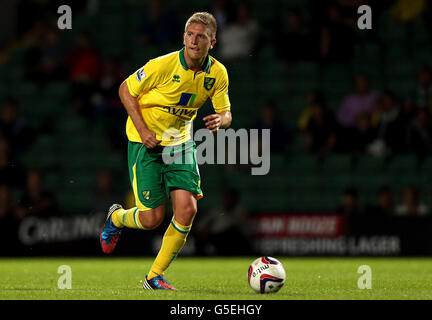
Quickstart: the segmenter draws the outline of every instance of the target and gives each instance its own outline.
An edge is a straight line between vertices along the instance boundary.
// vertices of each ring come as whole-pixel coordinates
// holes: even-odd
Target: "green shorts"
[[[146,211],[164,204],[165,197],[170,198],[169,192],[173,188],[183,189],[192,192],[197,200],[202,198],[203,194],[200,188],[200,178],[199,171],[196,159],[196,146],[194,140],[190,140],[178,146],[168,147],[158,146],[149,150],[141,143],[128,141],[128,159],[129,175],[135,198],[136,205],[140,211]]]

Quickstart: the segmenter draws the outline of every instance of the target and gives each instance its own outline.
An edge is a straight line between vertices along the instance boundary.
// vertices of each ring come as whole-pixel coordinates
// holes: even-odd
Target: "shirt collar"
[[[184,53],[185,47],[183,47],[179,52],[179,57],[180,63],[185,70],[187,70],[189,69],[184,57]],[[202,66],[203,71],[207,73],[211,72],[210,71],[211,62],[210,57],[208,54]]]

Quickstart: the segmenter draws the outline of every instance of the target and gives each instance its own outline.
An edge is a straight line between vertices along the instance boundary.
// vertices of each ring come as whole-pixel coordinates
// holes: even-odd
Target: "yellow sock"
[[[144,229],[139,220],[139,211],[137,207],[134,207],[130,209],[121,209],[117,210],[112,214],[111,218],[114,225],[120,228],[125,227],[136,229]]]
[[[148,279],[152,278],[159,275],[163,275],[165,270],[167,269],[170,264],[177,256],[180,251],[184,245],[186,241],[187,236],[191,228],[191,225],[187,226],[183,226],[176,221],[175,222],[174,217],[171,222],[164,235],[161,248],[152,266],[148,275]]]

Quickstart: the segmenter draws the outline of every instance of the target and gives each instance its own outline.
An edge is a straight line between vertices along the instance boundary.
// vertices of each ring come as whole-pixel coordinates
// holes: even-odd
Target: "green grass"
[[[173,262],[166,274],[167,278],[179,291],[146,291],[142,289],[142,281],[152,262],[153,258],[131,258],[106,257],[102,258],[0,258],[0,300],[15,299],[115,299],[174,300],[191,299],[214,300],[261,300],[369,299],[432,299],[432,258],[285,258],[277,257],[284,265],[287,275],[284,287],[276,294],[262,295],[254,293],[249,287],[247,281],[247,268],[254,258],[191,258],[181,257]],[[69,265],[72,270],[72,289],[59,290],[57,284],[60,276],[57,272],[59,265]],[[372,289],[358,289],[357,282],[360,276],[357,272],[359,265],[369,265],[372,270]]]

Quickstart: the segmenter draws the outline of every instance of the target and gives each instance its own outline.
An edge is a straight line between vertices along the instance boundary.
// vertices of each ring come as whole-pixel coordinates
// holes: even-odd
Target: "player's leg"
[[[167,281],[162,277],[165,271],[177,256],[183,247],[185,243],[197,211],[197,200],[203,197],[200,187],[200,178],[195,157],[195,147],[194,146],[183,150],[190,159],[184,163],[176,164],[171,164],[165,169],[164,176],[165,184],[170,196],[174,212],[173,217],[164,235],[161,248],[151,268],[146,281],[154,279],[159,282],[163,283]]]
[[[125,227],[135,229],[150,230],[155,229],[163,220],[164,216],[165,206],[161,205],[155,208],[144,210],[140,210],[139,207],[135,207],[127,209],[120,208],[113,212],[112,217],[112,221],[115,226],[119,228]]]
[[[145,230],[151,230],[157,227],[163,221],[165,208],[162,204],[156,208],[143,211],[141,211],[136,207],[129,209],[123,209],[121,205],[115,204],[110,207],[105,224],[100,236],[100,240],[103,252],[106,253],[112,253],[118,241],[121,231],[124,227]]]
[[[185,243],[192,225],[193,220],[197,211],[197,202],[193,194],[187,190],[177,189],[170,192],[173,206],[174,215],[164,235],[161,248],[150,270],[148,277],[150,279],[159,275],[163,275],[165,271],[183,247]]]
[[[189,191],[179,189],[175,189],[170,192],[173,207],[174,215],[164,235],[160,250],[151,268],[149,273],[146,277],[144,288],[149,289],[174,289],[163,276],[165,271],[176,257],[183,247],[186,241],[188,235],[191,229],[192,223],[197,211],[197,201],[194,194]]]
[[[162,184],[161,171],[162,164],[158,161],[158,157],[157,153],[147,150],[143,144],[129,142],[128,151],[128,160],[130,180],[135,198],[135,207],[127,209],[123,209],[121,205],[115,204],[110,208],[106,222],[100,238],[102,249],[105,253],[111,253],[114,249],[117,243],[121,231],[124,227],[136,229],[149,230],[156,228],[163,220],[164,214],[164,208],[163,204],[165,196]]]

